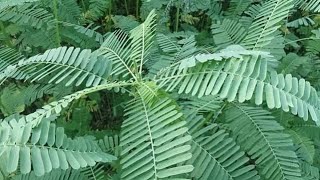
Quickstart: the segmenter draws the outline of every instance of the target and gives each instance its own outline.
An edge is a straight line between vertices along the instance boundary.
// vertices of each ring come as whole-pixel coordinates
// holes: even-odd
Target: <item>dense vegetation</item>
[[[12,180],[59,179],[63,180],[132,179],[143,180],[152,179],[255,180],[259,179],[274,180],[318,180],[320,164],[320,100],[318,91],[320,86],[320,0],[80,0],[0,0],[0,117],[0,179]]]

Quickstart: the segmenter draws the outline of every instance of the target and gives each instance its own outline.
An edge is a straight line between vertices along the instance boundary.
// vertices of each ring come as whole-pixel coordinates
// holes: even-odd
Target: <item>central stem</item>
[[[136,18],[139,19],[138,16],[139,18],[139,0],[136,0]]]
[[[61,43],[59,28],[59,22],[58,13],[58,9],[57,0],[53,0],[53,8],[56,24],[56,37],[57,47],[59,47]]]
[[[179,24],[180,9],[180,5],[178,3],[176,12],[176,16],[175,21],[176,19],[175,24],[175,31],[178,32]]]

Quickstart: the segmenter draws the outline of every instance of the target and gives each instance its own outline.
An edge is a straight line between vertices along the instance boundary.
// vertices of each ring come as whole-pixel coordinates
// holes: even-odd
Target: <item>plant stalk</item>
[[[58,13],[58,9],[57,0],[53,0],[53,8],[56,24],[56,38],[57,46],[59,47],[61,44],[60,32],[59,27],[59,22]]]
[[[177,8],[175,22],[175,31],[178,32],[179,27],[179,23],[180,11],[180,7],[178,4]]]
[[[129,15],[128,5],[127,0],[124,0],[126,12],[127,15]]]
[[[87,11],[85,5],[84,0],[81,0],[82,5],[83,7],[83,11],[86,12]]]
[[[139,1],[141,0],[136,0],[136,16],[137,20],[139,16]]]

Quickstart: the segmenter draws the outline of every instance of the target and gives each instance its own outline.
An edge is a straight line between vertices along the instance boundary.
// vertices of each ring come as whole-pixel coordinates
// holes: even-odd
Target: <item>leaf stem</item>
[[[180,4],[179,6],[178,4],[176,12],[175,25],[175,31],[178,32],[179,24],[180,9]]]
[[[139,19],[139,1],[141,0],[136,0],[136,18]]]
[[[81,2],[83,7],[83,11],[86,12],[87,11],[86,8],[84,1],[85,0],[81,0]]]
[[[53,11],[56,23],[56,37],[57,47],[60,47],[61,41],[60,34],[59,25],[58,10],[57,0],[53,0]]]
[[[109,7],[105,7],[108,8],[108,16],[109,18],[112,17],[112,10],[113,4],[113,0],[110,0],[109,4],[110,2]],[[111,22],[109,21],[104,25],[106,30],[109,31],[111,31],[111,24],[112,20]]]
[[[128,5],[127,0],[124,1],[125,5],[126,14],[129,15]]]

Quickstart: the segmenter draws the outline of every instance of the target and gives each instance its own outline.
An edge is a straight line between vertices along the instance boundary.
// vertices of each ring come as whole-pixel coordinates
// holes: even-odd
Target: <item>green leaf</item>
[[[283,133],[284,128],[276,122],[274,117],[269,112],[256,107],[251,107],[232,103],[227,109],[225,113],[227,126],[231,130],[234,137],[241,146],[255,162],[259,168],[259,172],[269,179],[299,179],[301,176],[301,171],[297,155],[293,150],[293,143],[288,134]]]
[[[186,133],[188,129],[180,124],[184,120],[180,118],[182,114],[177,111],[176,107],[169,98],[155,99],[157,96],[152,96],[155,98],[151,101],[146,101],[143,97],[149,97],[148,93],[140,96],[129,102],[126,108],[126,120],[123,122],[120,140],[120,146],[122,147],[121,158],[120,162],[122,167],[121,179],[128,179],[141,178],[143,177],[147,179],[152,178],[158,178],[183,177],[193,169],[191,165],[183,166],[180,164],[187,161],[192,156],[189,151],[190,147],[186,145],[191,141],[191,136],[187,135]],[[152,93],[149,91],[145,91],[142,90],[138,92]],[[166,130],[170,128],[170,132]]]
[[[269,108],[281,108],[286,112],[291,111],[292,114],[297,115],[305,120],[309,119],[308,115],[310,112],[312,120],[319,124],[320,113],[319,98],[317,92],[308,82],[303,79],[292,78],[292,74],[278,74],[272,70],[268,70],[268,59],[256,56],[254,51],[252,55],[244,55],[242,60],[238,59],[226,59],[220,62],[211,62],[197,63],[195,67],[186,68],[182,71],[177,69],[178,64],[174,67],[167,68],[156,76],[154,78],[160,87],[164,87],[166,91],[172,91],[178,88],[178,94],[187,93],[192,95],[196,95],[200,98],[209,95],[220,95],[221,98],[225,98],[229,101],[237,100],[243,102],[254,98],[255,105],[260,105],[266,100]]]

